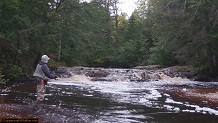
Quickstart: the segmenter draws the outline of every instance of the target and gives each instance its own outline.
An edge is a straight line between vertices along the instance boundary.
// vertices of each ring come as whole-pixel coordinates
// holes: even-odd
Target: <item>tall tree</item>
[[[216,45],[210,35],[216,35],[217,25],[217,2],[214,0],[209,1],[207,0],[200,0],[202,1],[192,0],[189,1],[185,0],[164,0],[160,1],[156,0],[149,0],[148,3],[151,10],[150,18],[152,17],[154,23],[153,30],[153,35],[157,42],[159,42],[155,44],[160,45],[155,48],[162,48],[166,52],[171,53],[171,56],[175,57],[179,63],[192,64],[196,64],[206,66],[210,69],[211,73],[215,72],[214,68],[215,62],[216,50],[210,46]]]

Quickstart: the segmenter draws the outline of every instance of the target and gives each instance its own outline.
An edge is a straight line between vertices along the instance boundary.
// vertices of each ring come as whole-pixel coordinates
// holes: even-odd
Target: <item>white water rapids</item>
[[[21,83],[10,86],[1,87],[0,100],[1,98],[0,107],[0,118],[39,118],[40,123],[72,123],[76,122],[83,123],[158,123],[191,123],[195,122],[202,123],[215,123],[218,119],[218,108],[216,105],[211,105],[210,100],[218,100],[218,82],[200,82],[192,81],[179,77],[172,78],[159,72],[156,75],[154,72],[146,71],[150,75],[149,78],[158,76],[158,79],[147,79],[143,80],[141,75],[149,76],[145,74],[142,74],[142,70],[128,69],[103,69],[104,76],[99,76],[99,73],[94,70],[87,71],[79,69],[75,71],[68,71],[71,76],[69,77],[64,77],[48,82],[45,101],[40,105],[36,104],[36,94],[31,83]],[[199,93],[202,97],[199,99]],[[189,98],[184,98],[183,96],[187,97]]]
[[[165,109],[171,112],[193,112],[206,114],[207,113],[215,115],[218,115],[218,110],[216,109],[211,108],[207,107],[201,107],[197,105],[190,104],[187,102],[179,102],[172,99],[170,95],[166,93],[165,93],[161,90],[169,89],[167,90],[171,89],[164,86],[168,85],[166,86],[173,85],[186,85],[188,84],[193,85],[198,84],[203,84],[205,83],[197,82],[192,82],[182,81],[178,82],[166,81],[162,80],[164,81],[141,82],[106,82],[99,81],[91,82],[65,82],[61,81],[51,82],[48,83],[52,85],[54,84],[58,85],[73,86],[81,87],[87,90],[89,90],[90,94],[87,96],[93,96],[91,93],[97,91],[103,94],[104,95],[110,95],[110,97],[109,98],[116,102],[123,103],[128,103],[136,105],[143,105],[148,107]],[[158,103],[159,98],[164,98],[162,97],[166,98],[160,103],[162,104]],[[218,83],[212,82],[209,84],[213,84],[218,85]],[[183,91],[186,91],[186,88],[183,88]],[[183,108],[186,107],[186,109]]]

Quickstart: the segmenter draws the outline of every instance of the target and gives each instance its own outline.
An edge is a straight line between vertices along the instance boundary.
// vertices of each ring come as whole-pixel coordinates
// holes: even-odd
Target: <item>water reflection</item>
[[[182,82],[176,83],[164,81],[144,82],[104,82],[96,81],[94,82],[49,82],[47,89],[46,100],[40,104],[36,104],[35,89],[31,83],[14,84],[13,86],[7,87],[1,87],[0,100],[1,98],[0,107],[0,116],[3,118],[39,118],[40,122],[45,123],[62,123],[66,122],[73,123],[77,122],[86,123],[124,123],[139,123],[143,122],[154,123],[191,123],[195,122],[204,123],[202,122],[213,123],[218,119],[218,111],[217,107],[206,107],[182,100],[173,97],[170,92],[174,92],[183,89],[185,90],[191,88],[213,88],[217,86],[217,83]]]

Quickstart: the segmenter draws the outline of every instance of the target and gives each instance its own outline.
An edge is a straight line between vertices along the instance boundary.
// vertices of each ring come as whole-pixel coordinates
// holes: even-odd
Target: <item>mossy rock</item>
[[[149,65],[145,66],[137,66],[133,68],[140,69],[153,70],[165,68],[167,67],[160,65]]]

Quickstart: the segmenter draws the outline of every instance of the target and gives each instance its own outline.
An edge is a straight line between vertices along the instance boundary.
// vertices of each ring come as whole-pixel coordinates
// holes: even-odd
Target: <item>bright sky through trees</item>
[[[128,16],[131,16],[132,12],[136,9],[136,4],[134,4],[138,1],[136,0],[119,0],[120,4],[118,6],[121,11],[125,13],[127,13]]]
[[[121,14],[121,12],[125,13],[129,16],[131,16],[132,12],[136,9],[136,4],[134,4],[138,1],[136,0],[119,0],[119,2],[118,6],[119,10],[118,14]],[[82,0],[85,1],[89,2],[92,0]]]

